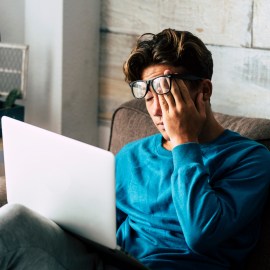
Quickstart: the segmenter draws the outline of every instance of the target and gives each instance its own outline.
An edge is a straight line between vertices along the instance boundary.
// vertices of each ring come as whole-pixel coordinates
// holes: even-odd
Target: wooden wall
[[[212,106],[215,111],[233,114],[270,118],[270,0],[264,0],[152,0],[144,1],[120,0],[101,0],[101,31],[100,66],[100,85],[99,112],[100,126],[108,126],[113,112],[118,105],[132,98],[128,85],[123,80],[122,65],[129,53],[137,37],[141,34],[147,32],[157,33],[165,28],[171,28],[190,31],[202,39],[213,54],[214,66]]]

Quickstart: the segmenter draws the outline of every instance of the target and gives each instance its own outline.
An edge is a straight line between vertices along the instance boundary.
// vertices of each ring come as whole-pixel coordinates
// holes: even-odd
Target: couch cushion
[[[158,132],[151,119],[146,109],[144,101],[135,99],[122,105],[115,111],[113,115],[110,136],[109,146],[109,150],[115,154],[127,143],[143,137],[151,135]]]
[[[234,131],[239,133],[244,136],[257,141],[265,145],[270,149],[270,119],[254,118],[237,116],[233,116],[214,112],[214,115],[217,120],[223,127]]]

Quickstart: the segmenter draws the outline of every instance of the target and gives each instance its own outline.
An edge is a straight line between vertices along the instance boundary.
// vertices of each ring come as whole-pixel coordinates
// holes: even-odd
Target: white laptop
[[[115,187],[115,157],[111,152],[98,148],[26,123],[4,116],[2,120],[2,127],[5,171],[8,203],[17,203],[22,204],[29,208],[54,221],[65,229],[85,239],[97,244],[97,248],[101,248],[102,251],[121,259],[119,264],[128,263],[128,269],[145,269],[147,268],[126,253],[121,251],[116,242],[116,210]]]
[[[66,137],[8,117],[2,117],[4,160],[8,203],[20,203],[51,219],[64,228],[74,233],[112,249],[116,248],[116,218],[115,195],[115,159],[112,153],[104,150]]]

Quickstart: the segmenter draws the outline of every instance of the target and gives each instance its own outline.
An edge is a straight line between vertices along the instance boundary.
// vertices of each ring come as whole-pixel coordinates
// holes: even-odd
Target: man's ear
[[[212,82],[208,79],[204,79],[201,83],[200,88],[202,89],[200,89],[203,94],[203,100],[205,101],[209,100],[209,102],[212,94]]]

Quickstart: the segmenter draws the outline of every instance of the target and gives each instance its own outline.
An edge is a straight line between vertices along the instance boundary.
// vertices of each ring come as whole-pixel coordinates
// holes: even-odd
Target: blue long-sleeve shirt
[[[118,244],[147,266],[153,269],[177,269],[186,270],[190,269],[211,270],[228,269],[233,265],[240,267],[244,259],[254,246],[258,238],[261,213],[268,192],[270,180],[270,152],[261,145],[227,129],[222,135],[210,143],[206,144],[189,143],[177,146],[171,152],[162,147],[162,135],[158,134],[136,141],[127,145],[118,153],[116,161],[117,218],[118,226],[117,234]]]

